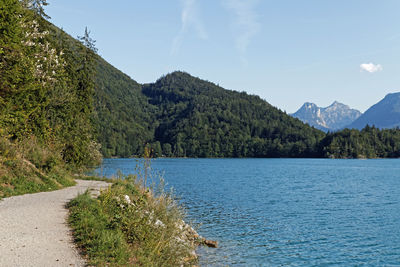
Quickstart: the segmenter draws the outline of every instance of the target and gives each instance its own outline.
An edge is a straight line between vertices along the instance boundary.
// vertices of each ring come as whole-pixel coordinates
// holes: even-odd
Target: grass
[[[196,263],[196,258],[191,254],[196,244],[187,238],[187,233],[183,221],[184,213],[174,200],[172,194],[164,192],[162,184],[151,189],[144,186],[148,176],[147,166],[145,172],[140,172],[136,175],[125,176],[115,180],[110,188],[102,192],[98,198],[93,199],[88,192],[79,196],[71,201],[68,206],[70,211],[69,222],[74,232],[75,241],[87,257],[90,265],[105,266],[191,266]]]
[[[104,211],[98,201],[90,197],[90,195],[87,191],[85,194],[80,195],[69,203],[70,214],[69,218],[69,222],[74,230],[75,241],[84,251],[90,258],[90,264],[97,265],[105,265],[106,262],[116,265],[126,264],[129,259],[128,247],[123,237],[123,233],[118,229],[109,225],[109,217]]]
[[[51,148],[42,146],[32,137],[18,143],[13,143],[4,137],[0,137],[0,199],[3,198],[22,194],[56,190],[67,186],[71,186],[75,184],[74,180],[63,164],[62,160],[58,154],[53,152]]]

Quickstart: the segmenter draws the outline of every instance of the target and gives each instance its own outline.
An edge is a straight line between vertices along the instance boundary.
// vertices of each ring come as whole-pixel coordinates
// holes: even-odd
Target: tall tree
[[[37,46],[37,41],[42,37],[40,32],[36,35],[32,33],[38,29],[33,27],[27,12],[18,0],[5,0],[0,2],[0,90],[1,104],[0,111],[2,119],[0,123],[3,128],[10,128],[9,132],[16,138],[34,133],[38,133],[46,128],[46,123],[42,115],[42,109],[45,102],[43,100],[46,96],[45,88],[41,87],[38,81],[38,75],[40,67],[38,63],[40,59],[37,53],[41,47]]]
[[[50,17],[45,13],[44,8],[44,7],[48,5],[47,0],[24,0],[22,1],[25,7],[32,10],[36,13],[41,17],[46,19],[50,19]]]
[[[73,80],[72,82],[75,89],[74,94],[75,99],[73,109],[74,118],[73,125],[68,133],[67,139],[69,140],[64,149],[63,152],[64,159],[68,162],[72,162],[78,165],[86,165],[93,161],[93,155],[96,154],[99,148],[97,144],[93,141],[94,137],[93,114],[94,109],[93,104],[97,58],[96,52],[95,41],[90,37],[90,33],[86,27],[83,37],[78,37],[81,43],[76,54],[72,53],[71,57],[72,63],[70,64],[72,73]]]

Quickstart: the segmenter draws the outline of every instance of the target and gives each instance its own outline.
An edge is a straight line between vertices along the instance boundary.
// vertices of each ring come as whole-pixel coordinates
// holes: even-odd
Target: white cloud
[[[174,39],[171,50],[171,54],[176,54],[179,50],[182,44],[184,38],[188,31],[193,28],[200,39],[207,39],[208,37],[207,33],[199,16],[199,12],[197,4],[197,0],[181,0],[182,7],[181,18],[181,28],[178,34]]]
[[[223,0],[224,6],[228,9],[233,11],[235,15],[235,19],[234,23],[235,29],[235,38],[236,46],[240,54],[241,59],[244,64],[247,64],[246,55],[247,49],[250,43],[252,38],[257,34],[260,28],[260,24],[257,20],[257,15],[255,11],[256,4],[258,3],[258,0]]]
[[[363,63],[365,64],[361,64],[360,67],[361,71],[366,71],[370,73],[379,72],[377,71],[382,71],[383,69],[382,65],[378,64],[368,63]]]

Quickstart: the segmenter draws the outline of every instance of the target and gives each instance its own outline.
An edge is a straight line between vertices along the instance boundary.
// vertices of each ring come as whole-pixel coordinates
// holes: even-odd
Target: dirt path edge
[[[77,184],[75,186],[56,191],[31,194],[6,198],[0,201],[0,266],[85,266],[85,262],[74,245],[70,230],[67,224],[68,211],[65,205],[73,198],[89,189],[95,194],[100,190],[108,187],[109,183],[97,181],[76,180]]]

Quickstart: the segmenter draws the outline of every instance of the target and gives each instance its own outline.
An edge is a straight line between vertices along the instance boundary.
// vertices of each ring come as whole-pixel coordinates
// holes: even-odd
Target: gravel
[[[7,198],[0,201],[0,266],[74,266],[85,266],[85,261],[79,254],[73,243],[71,231],[66,223],[68,212],[65,206],[67,202],[79,194],[84,192],[88,189],[92,190],[95,195],[100,189],[109,187],[107,183],[98,181],[92,181],[76,180],[78,185],[57,191],[31,194]]]

